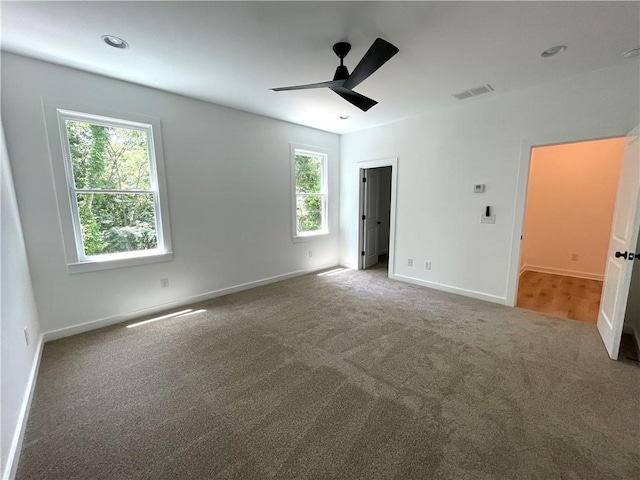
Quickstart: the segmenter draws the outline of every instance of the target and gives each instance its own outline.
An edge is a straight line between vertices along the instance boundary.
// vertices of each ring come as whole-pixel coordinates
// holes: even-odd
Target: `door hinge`
[[[520,237],[520,240],[524,239],[523,238],[522,234]]]
[[[361,251],[361,256],[365,256],[365,251]]]
[[[363,214],[361,219],[363,220],[366,220],[366,216],[364,215]]]
[[[366,183],[366,177],[363,177],[362,182],[365,183]]]

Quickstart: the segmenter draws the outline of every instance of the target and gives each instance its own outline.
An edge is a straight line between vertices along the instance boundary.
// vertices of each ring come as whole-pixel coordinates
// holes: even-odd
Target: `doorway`
[[[358,175],[360,198],[358,225],[359,225],[358,246],[358,269],[375,269],[384,270],[385,274],[389,275],[393,274],[395,226],[395,205],[397,178],[397,158],[363,162],[358,164],[359,171]]]
[[[388,261],[391,214],[391,186],[392,166],[363,169],[362,182],[363,195],[364,199],[361,219],[363,232],[362,261],[362,269],[378,268],[388,270]]]
[[[596,324],[598,317],[620,171],[626,141],[625,137],[532,147],[531,151],[521,246],[519,277],[516,301],[516,306],[563,318]]]

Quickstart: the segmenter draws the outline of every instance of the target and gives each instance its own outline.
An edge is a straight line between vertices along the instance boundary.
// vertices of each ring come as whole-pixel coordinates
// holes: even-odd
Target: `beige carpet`
[[[594,325],[559,319],[391,281],[381,269],[370,271],[345,271],[332,275],[309,275],[195,305],[191,315],[167,318],[129,328],[119,325],[46,344],[17,475],[19,479],[183,479],[270,478],[293,479],[639,479],[640,465],[640,368],[634,363],[609,361]]]

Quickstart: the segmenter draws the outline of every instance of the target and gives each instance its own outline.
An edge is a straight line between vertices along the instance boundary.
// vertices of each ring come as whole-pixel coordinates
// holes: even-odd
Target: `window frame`
[[[326,236],[330,233],[329,226],[329,221],[328,162],[329,152],[325,149],[313,146],[291,143],[290,148],[291,178],[292,192],[292,237],[294,242],[305,241],[322,236]],[[299,153],[311,156],[322,157],[321,192],[312,194],[298,194],[296,189],[297,185],[296,170],[296,157]],[[321,196],[323,208],[322,215],[322,229],[311,232],[298,232],[297,201],[298,196]]]
[[[85,106],[63,104],[59,102],[43,101],[55,186],[68,274],[78,273],[168,261],[173,260],[168,210],[168,206],[160,123],[159,119]],[[77,198],[76,193],[99,193],[99,189],[76,189],[66,127],[66,121],[74,121],[110,127],[142,131],[146,132],[151,190],[124,190],[120,193],[144,193],[153,195],[154,213],[156,228],[157,248],[153,249],[97,255],[85,255]]]

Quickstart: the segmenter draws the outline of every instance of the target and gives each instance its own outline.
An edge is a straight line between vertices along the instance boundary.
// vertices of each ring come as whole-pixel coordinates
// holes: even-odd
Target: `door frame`
[[[518,171],[512,236],[505,304],[512,307],[516,305],[519,282],[521,257],[521,237],[523,233],[527,191],[528,187],[531,158],[533,148],[590,141],[604,140],[614,138],[626,137],[628,132],[623,132],[595,130],[587,131],[553,134],[535,139],[526,139],[521,142],[520,157]]]
[[[394,275],[395,253],[396,210],[397,183],[398,171],[398,157],[391,157],[382,159],[361,161],[355,164],[358,169],[357,182],[358,180],[359,203],[357,220],[358,230],[358,247],[356,253],[358,257],[356,264],[359,271],[364,269],[364,260],[361,254],[364,248],[364,227],[361,219],[363,214],[365,201],[364,196],[364,186],[362,180],[365,170],[372,168],[388,167],[392,167],[391,182],[391,203],[389,237],[388,268],[388,276]]]

